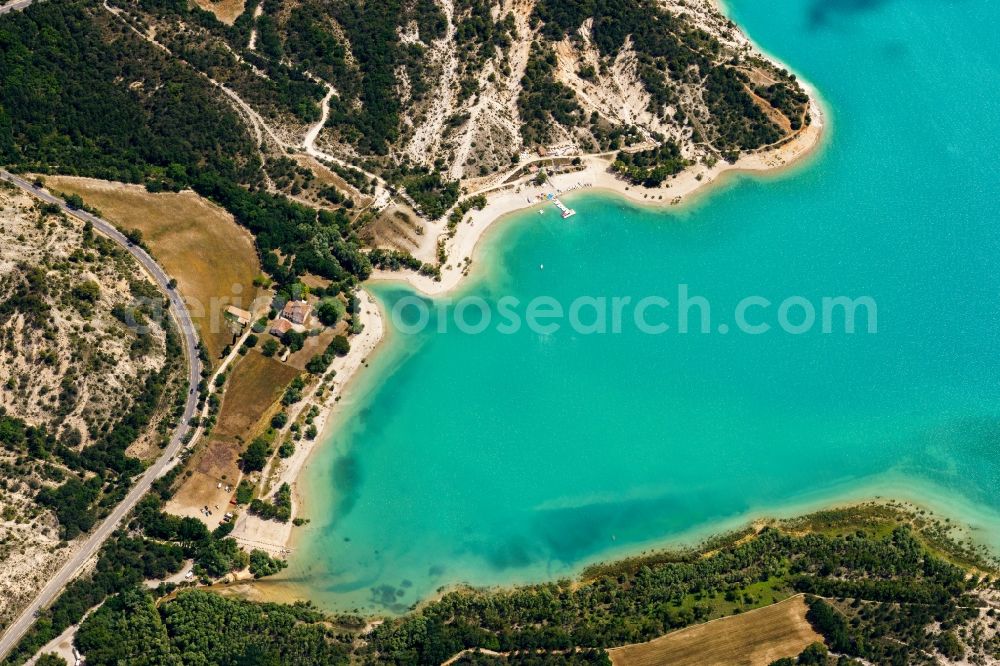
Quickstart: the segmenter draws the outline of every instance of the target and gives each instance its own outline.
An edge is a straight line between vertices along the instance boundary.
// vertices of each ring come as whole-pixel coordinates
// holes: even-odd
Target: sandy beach
[[[363,330],[351,339],[351,349],[345,356],[334,359],[326,376],[329,380],[328,389],[321,401],[312,394],[298,405],[290,420],[294,419],[314,406],[319,407],[319,415],[313,420],[319,434],[314,440],[302,439],[296,442],[294,453],[287,459],[276,458],[270,471],[270,485],[272,490],[287,482],[292,488],[292,514],[294,518],[301,514],[302,498],[298,485],[300,474],[315,448],[328,436],[327,428],[337,402],[350,382],[364,366],[384,336],[384,322],[378,304],[366,290],[362,289],[358,292]],[[243,511],[238,518],[232,536],[248,549],[258,548],[274,555],[283,555],[290,551],[293,541],[294,524],[262,519]]]
[[[661,207],[686,205],[725,177],[741,173],[777,173],[800,162],[820,145],[825,130],[826,116],[814,91],[808,88],[811,100],[810,107],[811,123],[776,148],[742,156],[734,165],[721,160],[711,167],[699,163],[688,168],[659,188],[648,188],[631,185],[610,171],[612,158],[603,156],[582,156],[579,170],[550,176],[549,182],[542,186],[531,184],[531,174],[517,182],[504,185],[485,192],[487,203],[482,209],[469,211],[445,244],[448,260],[437,279],[411,271],[374,271],[370,280],[402,281],[426,295],[439,296],[455,290],[470,273],[470,266],[474,264],[476,249],[487,230],[510,214],[530,209],[542,210],[548,215],[559,215],[558,210],[544,197],[551,192],[559,195],[570,207],[575,193],[597,190],[619,196],[635,204]],[[448,231],[442,221],[432,227],[430,238],[440,238]],[[567,225],[575,221],[569,217]]]

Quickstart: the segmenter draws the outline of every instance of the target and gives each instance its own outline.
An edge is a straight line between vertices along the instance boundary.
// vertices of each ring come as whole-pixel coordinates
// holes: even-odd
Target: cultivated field
[[[176,279],[211,359],[218,359],[223,348],[232,341],[233,333],[221,315],[225,307],[232,303],[248,309],[256,295],[253,280],[261,271],[251,235],[237,224],[228,213],[190,191],[178,193],[148,193],[144,187],[86,178],[48,175],[45,179],[48,189],[80,195],[87,205],[98,208],[104,218],[122,228],[136,228],[142,231],[144,240],[161,266]]]
[[[288,383],[298,374],[298,370],[275,359],[267,357],[252,349],[236,365],[225,387],[225,394],[214,433],[219,436],[241,437],[248,441],[256,434],[258,422],[271,416],[270,409],[280,397]]]
[[[782,657],[794,657],[810,644],[822,640],[805,619],[807,607],[802,596],[798,595],[775,604],[741,614],[724,618],[676,631],[646,643],[630,645],[607,650],[614,666],[660,666],[667,663],[673,666],[743,665],[764,666]]]
[[[224,491],[227,485],[235,488],[241,475],[238,465],[239,456],[252,438],[265,429],[285,388],[298,373],[296,369],[251,350],[247,355],[238,361],[226,385],[217,423],[207,442],[188,463],[190,473],[167,506],[167,511],[176,515],[198,517],[200,507],[226,507],[233,493]],[[222,516],[221,512],[214,512],[213,517],[217,520]]]

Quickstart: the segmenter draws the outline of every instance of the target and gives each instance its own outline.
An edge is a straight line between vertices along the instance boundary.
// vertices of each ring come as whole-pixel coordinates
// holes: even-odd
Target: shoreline
[[[980,534],[995,524],[994,534],[1000,534],[1000,513],[984,511],[971,499],[948,492],[946,488],[928,481],[918,481],[896,471],[889,471],[861,480],[859,484],[846,481],[819,492],[808,492],[780,505],[751,508],[736,515],[716,518],[674,534],[657,536],[649,539],[606,549],[584,558],[557,572],[526,569],[506,580],[476,584],[469,582],[463,573],[457,573],[453,580],[420,597],[415,601],[417,609],[439,599],[450,592],[469,588],[494,592],[541,584],[559,579],[582,580],[586,571],[595,566],[611,565],[636,559],[698,548],[711,539],[739,531],[773,523],[808,517],[824,511],[836,511],[874,504],[896,508],[948,524],[958,530],[955,542],[967,539],[976,546],[984,546],[990,556],[1000,556],[1000,537],[988,542]],[[221,586],[236,594],[257,600],[284,603],[306,600],[331,613],[355,612],[353,607],[329,605],[309,594],[308,582],[282,579],[278,576],[260,580],[240,580]],[[379,611],[363,610],[357,611],[367,618],[390,618],[398,615],[383,609]]]
[[[874,504],[894,507],[950,524],[975,545],[985,547],[990,555],[1000,559],[1000,513],[983,511],[972,500],[960,495],[950,494],[941,486],[925,481],[917,482],[893,470],[864,479],[859,486],[846,482],[830,487],[824,492],[808,492],[780,505],[752,508],[732,516],[716,518],[673,534],[656,536],[644,540],[609,548],[577,561],[562,571],[537,575],[532,573],[507,581],[477,585],[458,580],[442,586],[417,602],[418,608],[453,591],[470,588],[492,591],[503,591],[568,578],[574,581],[582,580],[586,571],[593,567],[616,564],[636,559],[699,548],[708,541],[735,532],[777,522],[790,521],[811,516],[821,512],[842,510]],[[994,542],[978,538],[978,534],[989,525],[996,525]],[[393,614],[383,613],[387,618]]]
[[[744,156],[734,164],[721,161],[711,168],[700,164],[686,169],[661,188],[633,187],[608,170],[610,161],[599,157],[583,157],[585,167],[579,171],[554,175],[545,186],[508,187],[487,197],[487,206],[469,212],[448,241],[449,263],[442,271],[440,281],[413,271],[374,270],[368,282],[404,283],[419,293],[431,297],[443,297],[469,285],[478,267],[475,255],[482,250],[487,236],[512,217],[533,210],[550,215],[559,214],[547,199],[529,203],[528,198],[555,189],[563,196],[589,191],[610,195],[624,200],[631,205],[660,210],[671,208],[674,197],[681,197],[678,207],[691,206],[734,177],[748,174],[757,177],[779,176],[791,169],[806,166],[808,158],[816,154],[827,134],[827,115],[812,87],[803,83],[809,94],[812,123],[776,149]],[[346,356],[335,360],[331,367],[338,372],[323,402],[309,401],[321,409],[314,421],[319,434],[313,441],[299,440],[294,455],[281,462],[273,481],[275,487],[285,481],[292,487],[293,517],[302,516],[308,503],[299,485],[303,469],[319,446],[330,438],[339,398],[347,395],[352,380],[373,354],[383,348],[387,332],[385,316],[378,303],[363,286],[359,289],[364,327]],[[296,547],[300,530],[295,530],[291,523],[280,523],[241,515],[236,537],[280,555],[292,552]],[[472,259],[473,269],[463,268],[466,258]]]
[[[367,365],[385,337],[385,320],[378,303],[366,289],[360,288],[358,292],[360,303],[360,318],[363,325],[362,331],[352,338],[350,351],[342,357],[335,357],[323,379],[328,381],[327,392],[321,400],[312,396],[302,402],[294,416],[295,420],[313,406],[319,407],[319,413],[313,420],[318,435],[312,440],[303,438],[295,442],[295,452],[286,459],[275,458],[276,464],[269,477],[272,490],[287,482],[292,491],[292,518],[299,518],[304,512],[305,494],[300,488],[303,471],[315,451],[330,434],[331,422],[336,413],[337,406],[352,382]],[[282,556],[293,551],[296,543],[298,530],[291,520],[285,523],[260,518],[245,511],[239,514],[232,536],[242,545],[267,551],[273,556]]]
[[[809,158],[817,155],[829,133],[829,114],[815,88],[799,76],[799,81],[809,98],[810,124],[787,138],[777,147],[741,156],[733,165],[721,159],[710,167],[698,162],[668,180],[665,186],[652,188],[631,185],[609,170],[613,159],[594,155],[580,157],[583,169],[550,176],[544,186],[531,185],[527,175],[512,183],[497,185],[485,192],[488,203],[481,209],[468,211],[449,239],[447,225],[442,219],[434,228],[435,243],[443,237],[448,258],[438,280],[412,271],[374,270],[367,281],[404,283],[426,297],[442,297],[470,284],[487,234],[515,215],[536,211],[550,215],[558,214],[543,195],[553,190],[563,198],[588,190],[622,199],[632,205],[656,209],[691,206],[736,176],[777,177],[794,168],[807,167]],[[315,403],[321,411],[314,420],[318,433],[314,440],[300,440],[292,457],[281,461],[273,478],[274,488],[285,481],[292,487],[292,517],[305,517],[307,504],[300,482],[304,469],[314,454],[331,436],[339,399],[347,395],[352,381],[374,353],[384,348],[387,331],[385,313],[364,286],[359,288],[364,329],[352,343],[350,352],[330,365],[337,372],[323,401],[310,401],[302,406],[303,411]],[[294,529],[293,524],[264,521],[246,514],[240,516],[239,532],[248,532],[246,523],[251,519],[257,528],[249,531],[276,539],[267,541],[272,554],[287,555],[294,551],[302,531]],[[654,540],[657,545],[634,544],[627,551],[636,554],[642,547],[663,549],[682,542],[684,534],[675,538]],[[743,43],[777,65],[788,67],[739,31]],[[733,520],[714,523],[709,535],[732,529]],[[719,11],[728,16],[723,2],[712,0]],[[735,520],[735,524],[748,524],[747,513]],[[573,569],[578,573],[594,562],[585,562]],[[602,557],[620,559],[610,551]],[[279,587],[284,587],[283,581],[275,580]],[[853,505],[863,500],[845,502]]]
[[[935,518],[946,519],[977,545],[985,546],[990,553],[1000,557],[1000,513],[984,510],[971,499],[959,494],[951,493],[941,485],[922,479],[916,479],[891,469],[853,483],[848,481],[836,484],[823,491],[809,491],[778,505],[751,508],[736,515],[712,520],[669,537],[658,537],[608,550],[599,555],[581,560],[572,567],[574,577],[578,576],[589,567],[681,549],[696,547],[704,541],[763,522],[793,520],[825,511],[834,511],[871,504],[894,505]],[[995,536],[991,542],[976,535],[990,526],[996,526],[991,531]]]
[[[670,179],[664,187],[652,188],[631,185],[610,171],[611,160],[600,156],[580,156],[583,168],[577,171],[552,175],[544,186],[515,182],[486,193],[487,203],[482,209],[469,211],[455,229],[454,236],[446,239],[447,263],[442,267],[439,280],[410,270],[399,271],[375,270],[368,280],[404,283],[425,296],[444,296],[460,288],[476,269],[478,253],[488,232],[516,214],[537,211],[550,215],[556,215],[550,202],[544,200],[544,194],[554,191],[562,197],[570,197],[582,191],[593,191],[614,196],[634,205],[658,209],[690,206],[736,175],[751,175],[758,177],[779,176],[794,168],[808,166],[807,159],[817,154],[828,134],[829,114],[812,86],[800,80],[810,97],[809,113],[813,121],[778,147],[742,156],[734,165],[721,160],[711,167],[701,164],[692,165]],[[447,228],[442,228],[437,238],[447,237]]]
[[[337,371],[337,377],[330,383],[328,395],[320,406],[320,413],[314,421],[318,434],[307,446],[297,467],[292,488],[293,516],[298,517],[304,514],[308,505],[305,499],[305,494],[299,486],[304,468],[311,460],[319,447],[323,446],[331,436],[340,405],[363,368],[367,368],[377,353],[384,351],[387,338],[386,318],[379,303],[364,287],[359,289],[361,302],[361,314],[364,328],[357,338],[369,334],[363,345],[358,346],[358,353],[354,354],[356,346],[352,343],[351,351],[343,358],[344,364],[342,370],[332,365]],[[293,530],[285,546],[294,550],[299,532]]]

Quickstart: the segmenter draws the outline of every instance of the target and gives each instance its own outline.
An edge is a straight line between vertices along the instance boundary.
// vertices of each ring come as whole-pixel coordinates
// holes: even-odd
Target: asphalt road
[[[58,205],[68,214],[91,223],[95,230],[126,248],[139,262],[169,299],[171,313],[183,337],[188,369],[189,392],[182,419],[162,454],[138,479],[128,494],[89,535],[84,543],[48,582],[0,638],[0,658],[5,657],[32,624],[36,613],[52,602],[86,562],[91,558],[124,518],[150,488],[153,481],[166,471],[182,445],[182,439],[189,429],[188,422],[195,413],[198,399],[197,387],[201,378],[201,364],[197,354],[198,341],[188,310],[177,292],[169,287],[169,277],[144,249],[132,244],[110,223],[87,212],[68,208],[62,200],[41,189],[37,189],[28,181],[0,169],[0,179],[13,183],[38,199]],[[29,4],[29,0],[22,0],[23,5]]]

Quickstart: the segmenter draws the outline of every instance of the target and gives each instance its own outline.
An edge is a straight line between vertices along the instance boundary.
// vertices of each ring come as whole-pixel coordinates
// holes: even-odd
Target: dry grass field
[[[316,336],[311,335],[306,338],[305,343],[302,349],[290,355],[285,362],[290,366],[304,371],[307,363],[316,355],[324,352],[336,334],[343,334],[347,331],[344,322],[340,322],[333,328],[323,328],[321,332]]]
[[[172,514],[200,518],[199,509],[204,506],[225,508],[233,492],[225,492],[225,485],[235,488],[241,475],[238,465],[239,456],[251,439],[265,429],[270,418],[277,411],[278,402],[286,387],[298,373],[296,369],[252,350],[237,363],[227,383],[217,422],[207,442],[187,464],[192,474],[186,478],[165,509]],[[223,513],[215,512],[213,516],[217,521]]]
[[[244,0],[195,0],[195,4],[201,8],[214,14],[218,20],[228,25],[232,25],[239,16],[243,13],[245,5]]]
[[[144,187],[86,178],[49,175],[44,181],[50,190],[79,194],[87,205],[98,208],[103,217],[122,228],[138,228],[157,261],[176,279],[211,359],[217,359],[225,346],[231,342],[233,333],[221,315],[226,306],[232,303],[248,308],[257,294],[252,280],[261,272],[252,237],[225,211],[190,191],[178,193],[148,193]]]
[[[240,437],[248,441],[257,434],[259,422],[270,418],[273,405],[278,401],[287,385],[299,374],[298,370],[275,359],[267,357],[252,349],[236,365],[228,381],[214,434],[223,437]]]
[[[614,666],[683,666],[736,665],[763,666],[783,657],[794,657],[810,644],[822,640],[805,618],[807,607],[802,596],[798,595],[775,604],[744,613],[679,630],[645,643],[630,645],[607,650]]]

